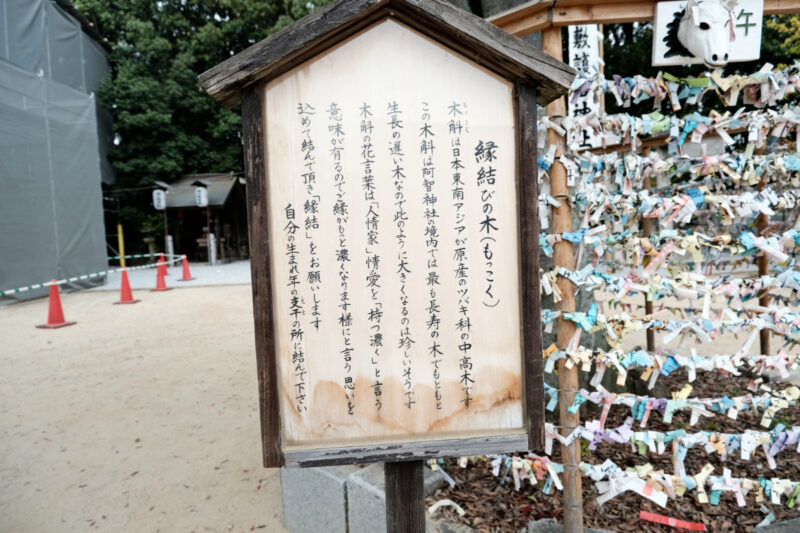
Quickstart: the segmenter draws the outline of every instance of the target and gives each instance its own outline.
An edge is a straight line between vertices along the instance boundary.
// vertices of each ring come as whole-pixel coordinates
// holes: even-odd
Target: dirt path
[[[20,532],[48,532],[96,529],[110,531],[282,531],[279,472],[261,468],[256,376],[250,286],[182,288],[164,293],[134,291],[141,304],[112,306],[118,295],[106,292],[81,292],[62,296],[66,318],[79,324],[59,330],[34,329],[47,318],[47,299],[0,307],[0,530]]]

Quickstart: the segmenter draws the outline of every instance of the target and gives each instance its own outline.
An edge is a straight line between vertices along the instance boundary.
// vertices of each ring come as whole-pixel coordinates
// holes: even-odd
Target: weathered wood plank
[[[653,21],[657,0],[634,0],[630,1],[610,0],[563,0],[556,2],[549,0],[534,0],[493,16],[489,20],[503,30],[517,36],[523,36],[552,27],[588,24],[602,24]],[[764,15],[800,13],[800,0],[764,0]]]
[[[553,60],[519,39],[506,33],[482,19],[440,0],[339,0],[313,13],[200,75],[199,80],[207,93],[229,107],[237,104],[242,90],[256,80],[269,81],[386,16],[395,17],[417,28],[424,27],[437,30],[428,33],[433,38],[463,53],[468,57],[503,74],[503,70],[536,83],[540,100],[545,103],[566,92],[576,73],[566,64]]]
[[[247,201],[251,258],[251,273],[259,397],[263,461],[265,467],[279,467],[282,463],[280,447],[280,426],[275,345],[271,338],[273,332],[272,289],[269,258],[270,254],[269,236],[267,228],[267,196],[265,175],[264,88],[261,83],[248,88],[243,94],[242,103],[245,178],[247,182]]]
[[[319,52],[350,36],[382,16],[371,16],[388,4],[388,0],[338,0],[316,10],[299,21],[255,44],[198,76],[199,81],[207,93],[227,107],[231,107],[239,103],[239,94],[244,87],[262,77],[266,81],[287,71]]]
[[[542,449],[544,444],[544,401],[540,291],[539,252],[538,238],[539,234],[536,126],[536,91],[529,83],[520,83],[516,85],[519,141],[518,158],[521,268],[523,339],[523,351],[526,414],[530,449]]]
[[[575,78],[576,72],[565,63],[552,59],[522,40],[501,30],[492,24],[447,2],[440,0],[392,0],[392,7],[411,13],[415,11],[426,16],[420,18],[438,29],[439,33],[431,33],[432,38],[437,39],[441,36],[453,35],[453,29],[457,32],[455,36],[462,48],[469,47],[471,54],[483,55],[492,62],[505,67],[512,72],[516,72],[520,78],[534,82],[537,87],[541,103],[546,103],[565,93]]]
[[[768,15],[787,14],[800,13],[800,0],[764,0],[764,14]]]
[[[662,146],[666,146],[670,140],[669,132],[651,135],[653,136],[643,139],[638,139],[636,145],[636,150],[644,151],[646,149],[648,150],[653,147]],[[633,149],[630,138],[621,143],[593,148],[587,151],[597,155],[624,151],[628,151]],[[748,128],[734,128],[726,130],[730,135],[746,132]],[[706,133],[704,137],[705,138],[718,136],[715,129]]]
[[[553,25],[558,27],[582,24],[603,24],[605,20],[617,20],[620,24],[653,19],[655,11],[655,3],[640,2],[636,4],[622,3],[603,5],[576,6],[565,8],[558,6],[552,10],[552,19]]]
[[[581,533],[583,529],[581,474],[580,469],[580,442],[574,441],[568,447],[562,444],[561,455],[564,468],[564,525],[566,531]],[[574,428],[580,424],[580,413],[571,413],[568,409],[578,392],[578,367],[573,365],[570,369],[562,359],[559,363],[559,416],[562,435],[569,435]],[[571,189],[567,185],[567,170],[558,158],[565,153],[567,148],[565,137],[548,128],[548,143],[556,146],[556,159],[549,170],[551,195],[555,198],[567,199]],[[560,206],[551,208],[552,233],[560,233],[573,231],[570,202],[563,201]],[[553,260],[555,268],[563,267],[569,269],[575,269],[575,260],[572,243],[566,240],[554,244]],[[563,51],[560,28],[553,27],[543,32],[543,51],[561,60]],[[561,277],[557,282],[563,296],[557,307],[562,313],[575,312],[575,286],[569,279]],[[574,322],[564,319],[562,314],[557,323],[557,344],[560,349],[565,349],[578,326]],[[547,106],[548,116],[566,115],[565,99],[561,98]]]
[[[544,30],[552,26],[552,22],[549,11],[545,10],[527,16],[510,19],[497,22],[498,27],[511,34],[516,36],[521,37]]]
[[[387,533],[425,533],[424,483],[423,478],[423,461],[416,460],[407,462],[389,462],[385,464],[385,492]]]
[[[358,464],[389,461],[407,461],[449,456],[457,456],[493,453],[508,453],[528,449],[528,436],[526,432],[514,435],[478,437],[419,442],[406,442],[391,444],[381,444],[351,447],[303,449],[299,448],[283,448],[284,465],[288,467],[312,467],[332,465]]]
[[[757,218],[758,237],[768,238],[769,216],[762,212]],[[771,331],[764,327],[760,332],[760,349],[762,354],[770,354],[770,345]],[[762,251],[757,255],[757,263],[759,276],[767,276],[769,273],[769,262],[766,253]],[[771,298],[768,290],[764,289],[759,292],[759,305],[763,307],[769,307]],[[762,174],[758,186],[758,191],[763,191],[767,186],[767,176]],[[766,152],[766,144],[756,149],[756,155],[764,155]]]

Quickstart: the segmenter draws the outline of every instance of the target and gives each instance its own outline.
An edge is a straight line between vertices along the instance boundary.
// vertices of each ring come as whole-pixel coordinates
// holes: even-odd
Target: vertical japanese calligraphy
[[[378,250],[380,225],[380,204],[376,196],[376,178],[372,168],[376,157],[372,137],[374,126],[372,120],[373,115],[370,104],[363,103],[359,110],[360,124],[360,132],[362,136],[361,154],[362,176],[362,189],[367,207],[364,223],[366,232],[365,263],[368,270],[365,280],[369,298],[367,317],[369,325],[369,344],[372,354],[370,360],[373,370],[374,380],[372,386],[375,408],[379,411],[382,406],[382,369],[380,365],[381,351],[383,344],[382,322],[383,310],[383,303],[380,297],[380,284],[381,274],[379,267],[381,260]]]
[[[265,91],[269,230],[271,254],[276,343],[281,401],[283,446],[296,447],[389,441],[399,438],[418,441],[466,434],[488,436],[523,430],[516,152],[513,88],[510,83],[394,21],[384,21],[268,84]]]
[[[402,351],[402,362],[403,366],[402,377],[404,401],[405,408],[410,409],[414,402],[414,392],[412,388],[412,362],[410,352],[415,342],[412,336],[410,324],[409,296],[411,291],[408,285],[409,274],[411,274],[407,244],[408,237],[406,230],[408,219],[406,191],[406,171],[404,167],[404,158],[402,138],[403,122],[401,109],[396,101],[392,101],[387,106],[388,123],[391,132],[391,136],[388,142],[388,153],[391,160],[391,181],[394,185],[395,195],[393,220],[396,226],[396,236],[397,250],[395,268],[400,281],[400,287],[397,302],[400,308],[399,335],[397,345]]]
[[[319,296],[321,280],[320,261],[317,251],[318,247],[313,236],[319,228],[319,195],[315,194],[316,180],[316,174],[314,166],[316,161],[314,155],[315,146],[311,136],[311,121],[316,110],[308,104],[299,103],[297,107],[301,125],[301,151],[303,159],[302,181],[306,188],[306,198],[303,205],[305,236],[308,246],[308,267],[307,282],[312,291],[310,305],[310,323],[315,330],[319,329],[321,317]]]
[[[592,77],[602,72],[602,61],[600,51],[600,45],[602,41],[602,33],[597,25],[577,25],[568,27],[568,63],[585,76]],[[602,107],[601,100],[603,92],[595,84],[583,90],[576,92],[569,101],[569,116],[580,117],[585,121],[595,120],[602,115],[601,109]],[[583,149],[594,148],[602,145],[602,137],[595,133],[591,126],[584,124],[580,131],[580,138],[570,137],[569,142],[577,144]]]
[[[422,156],[422,167],[421,171],[423,192],[422,203],[424,207],[425,228],[424,235],[427,255],[426,262],[427,269],[426,286],[428,290],[428,305],[426,310],[428,315],[426,325],[430,340],[427,348],[433,370],[434,401],[437,410],[442,410],[441,374],[440,367],[444,353],[439,338],[439,330],[441,322],[439,315],[441,310],[437,297],[437,287],[440,287],[438,257],[439,235],[437,224],[438,214],[436,210],[438,201],[437,194],[433,189],[436,182],[435,166],[433,159],[435,149],[434,138],[431,123],[430,105],[423,101],[421,119],[422,125],[419,129],[419,151]]]
[[[484,289],[481,302],[485,307],[496,307],[499,303],[498,297],[494,289],[495,277],[495,263],[499,260],[495,259],[494,244],[497,240],[496,235],[500,228],[494,206],[495,186],[497,175],[496,168],[492,165],[497,158],[496,152],[498,148],[494,141],[489,140],[485,141],[479,140],[474,150],[475,161],[480,165],[477,172],[477,186],[480,192],[481,204],[481,214],[478,219],[481,249],[484,266]]]
[[[349,274],[350,252],[348,247],[347,228],[349,217],[349,207],[347,202],[345,185],[347,181],[343,172],[343,146],[345,134],[342,125],[342,111],[334,101],[329,106],[327,111],[329,119],[330,146],[329,150],[333,161],[333,188],[332,192],[335,199],[332,210],[336,225],[337,248],[335,252],[335,260],[337,264],[339,285],[338,304],[339,309],[338,320],[341,336],[341,344],[340,353],[342,358],[344,370],[343,385],[345,392],[347,411],[348,415],[353,415],[355,391],[355,385],[352,373],[352,361],[354,350],[351,331],[353,323],[353,318],[349,288],[350,272]]]
[[[468,253],[467,248],[468,243],[466,198],[463,171],[465,167],[462,158],[461,139],[466,127],[466,105],[453,101],[448,106],[448,127],[450,138],[451,197],[454,210],[454,237],[453,260],[455,264],[454,274],[456,279],[457,319],[454,325],[458,336],[458,349],[460,354],[459,369],[459,382],[463,392],[462,402],[468,407],[471,399],[471,388],[475,381],[472,371],[473,367],[471,353],[472,345],[470,341],[471,325],[469,311],[470,305]]]
[[[305,389],[306,385],[305,355],[303,347],[303,325],[301,321],[304,314],[303,299],[299,290],[301,283],[298,257],[299,253],[296,237],[299,227],[294,221],[296,217],[295,209],[290,202],[284,210],[286,222],[284,229],[286,236],[285,255],[287,259],[288,271],[288,280],[286,285],[289,289],[289,313],[291,328],[289,335],[291,346],[291,362],[294,367],[295,407],[299,413],[307,410]]]

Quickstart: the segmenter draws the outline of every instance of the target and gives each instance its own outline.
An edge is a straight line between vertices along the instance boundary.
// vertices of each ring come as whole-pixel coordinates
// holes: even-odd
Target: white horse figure
[[[710,68],[715,68],[723,66],[728,63],[730,43],[735,39],[733,12],[739,0],[689,0],[684,11],[676,13],[675,18],[668,26],[670,31],[664,40],[670,48],[665,57],[678,56],[698,57]]]

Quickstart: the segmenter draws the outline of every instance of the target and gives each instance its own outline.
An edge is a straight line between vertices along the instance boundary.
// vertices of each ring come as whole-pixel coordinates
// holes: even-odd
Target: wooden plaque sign
[[[539,294],[535,129],[535,85],[510,71],[489,54],[453,49],[445,31],[431,32],[430,24],[440,18],[417,19],[405,1],[390,12],[354,15],[345,36],[304,54],[245,87],[243,96],[255,314],[266,465],[310,466],[521,450],[541,445],[543,420]],[[437,1],[418,5],[471,21],[474,17]],[[518,41],[477,18],[479,29],[491,37]],[[212,95],[214,71],[200,77]],[[335,4],[331,12],[359,4],[352,1]],[[560,66],[562,79],[571,76],[568,67]],[[317,28],[307,42],[326,34]],[[537,58],[551,68],[555,61]]]
[[[268,84],[265,91],[269,231],[275,327],[284,446],[318,446],[330,443],[433,439],[444,436],[524,434],[523,411],[515,128],[512,84],[467,61],[398,22],[385,20]],[[452,79],[471,80],[453,87]]]

